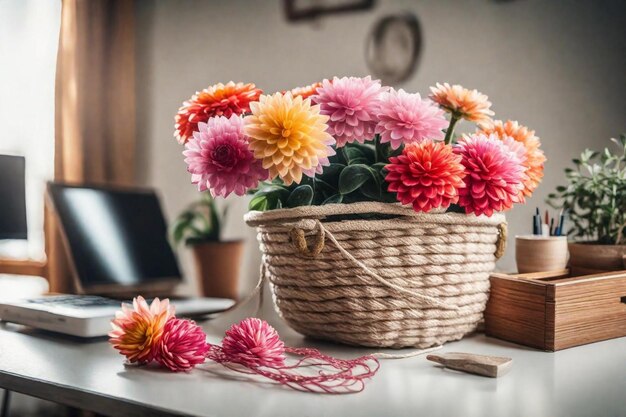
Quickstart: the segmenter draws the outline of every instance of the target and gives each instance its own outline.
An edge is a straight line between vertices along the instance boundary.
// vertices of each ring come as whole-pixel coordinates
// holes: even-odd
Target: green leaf
[[[375,163],[376,159],[376,152],[374,146],[370,144],[363,144],[356,142],[354,142],[347,145],[348,147],[358,149],[361,155],[357,158],[366,158],[366,163],[371,164]],[[351,164],[355,162],[350,161]]]
[[[268,203],[266,195],[258,195],[254,197],[250,200],[249,206],[249,210],[258,211],[263,211],[267,210]]]
[[[340,194],[336,194],[331,196],[322,202],[322,205],[331,204],[337,204],[342,202],[343,198],[344,197]]]
[[[315,183],[316,189],[319,189],[326,192],[331,191],[337,191],[337,187],[332,185],[325,181],[317,178],[315,178]],[[339,178],[337,178],[336,183],[338,179]]]
[[[382,197],[382,192],[380,184],[374,181],[367,181],[361,186],[360,190],[365,196],[375,201],[380,201]]]
[[[289,190],[284,186],[276,184],[268,184],[270,185],[266,185],[259,189],[255,195],[267,195],[274,194],[282,196],[288,196]]]
[[[358,189],[363,184],[370,179],[375,179],[373,173],[368,166],[360,164],[355,165],[350,165],[344,169],[342,171],[339,178],[339,184],[338,189],[341,194],[348,194]]]
[[[305,206],[310,205],[313,199],[313,188],[309,185],[300,185],[293,190],[287,200],[286,204],[288,207],[292,207]]]
[[[380,162],[372,165],[372,167],[380,172],[389,164],[384,162]]]
[[[172,239],[176,245],[180,244],[184,236],[185,231],[191,222],[189,219],[179,217],[172,227]]]
[[[366,155],[363,154],[358,148],[347,145],[342,148],[342,152],[347,162],[351,165],[357,162],[354,161],[356,160],[363,160],[367,161]]]
[[[319,178],[332,186],[336,189],[338,185],[338,180],[341,172],[346,166],[345,164],[335,163],[330,163],[329,166],[324,167],[323,172],[319,177]]]

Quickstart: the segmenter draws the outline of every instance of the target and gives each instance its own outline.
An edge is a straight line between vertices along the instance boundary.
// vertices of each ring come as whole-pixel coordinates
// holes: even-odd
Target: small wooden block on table
[[[568,270],[554,272],[512,275],[495,273],[491,277],[491,291],[485,314],[485,331],[486,335],[549,351],[554,351],[603,340],[626,336],[626,271],[622,271],[574,277],[570,276]]]
[[[481,355],[476,354],[453,352],[441,354],[429,354],[426,359],[440,364],[447,368],[489,377],[496,378],[502,376],[510,370],[512,363],[512,359],[505,357]]]

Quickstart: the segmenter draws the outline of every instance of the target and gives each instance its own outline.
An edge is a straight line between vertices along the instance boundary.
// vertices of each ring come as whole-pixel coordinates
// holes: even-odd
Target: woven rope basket
[[[304,207],[247,213],[245,220],[251,226],[256,226],[263,258],[262,273],[270,282],[278,312],[293,329],[305,335],[359,346],[400,348],[407,347],[427,348],[458,339],[475,330],[481,320],[488,296],[490,274],[495,266],[495,262],[503,253],[506,240],[506,224],[504,216],[500,214],[489,217],[449,213],[422,214],[396,204],[366,202]],[[377,215],[376,219],[366,219],[363,215]]]

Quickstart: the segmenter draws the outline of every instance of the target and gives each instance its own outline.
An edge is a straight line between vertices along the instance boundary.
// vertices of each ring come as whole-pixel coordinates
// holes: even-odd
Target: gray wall
[[[554,187],[563,181],[562,170],[576,154],[586,147],[601,147],[612,137],[626,130],[626,41],[625,8],[622,1],[517,0],[513,1],[474,0],[460,1],[380,1],[373,11],[327,18],[315,23],[288,24],[283,17],[281,1],[171,1],[137,1],[137,20],[140,182],[160,188],[169,218],[199,196],[190,182],[180,153],[181,148],[172,137],[174,115],[179,105],[195,91],[217,82],[233,80],[254,82],[268,92],[304,85],[326,77],[349,75],[363,76],[368,74],[363,52],[366,36],[377,19],[386,14],[408,10],[417,14],[423,27],[424,48],[420,66],[414,76],[400,87],[425,94],[436,81],[446,81],[477,89],[489,95],[497,117],[515,119],[534,128],[542,140],[548,160],[544,182],[526,206],[519,206],[507,214],[511,237],[528,232],[532,213]],[[244,237],[248,240],[243,292],[256,280],[259,257],[253,233],[241,221],[247,202],[234,199],[231,218],[226,231],[227,237]],[[515,268],[513,243],[510,239],[508,253],[499,263],[499,269],[511,270]],[[184,264],[190,274],[188,254],[183,254]]]

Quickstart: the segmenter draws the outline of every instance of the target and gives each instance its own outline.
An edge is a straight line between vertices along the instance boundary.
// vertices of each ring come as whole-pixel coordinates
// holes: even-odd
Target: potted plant
[[[266,95],[253,84],[235,83],[217,84],[198,92],[182,104],[176,116],[175,136],[185,148],[183,152],[192,183],[216,196],[253,194],[245,223],[256,228],[263,260],[257,291],[267,279],[271,285],[276,308],[291,327],[302,334],[355,345],[386,347],[428,347],[459,339],[477,328],[488,298],[489,277],[506,243],[506,220],[502,212],[530,197],[542,178],[545,158],[534,131],[514,121],[495,120],[486,94],[457,85],[436,84],[428,97],[388,87],[369,77],[336,77],[305,87]],[[476,124],[476,131],[458,138],[454,135],[455,126],[463,121]]]
[[[574,275],[584,274],[626,269],[626,239],[625,235],[626,219],[626,135],[622,134],[618,139],[610,139],[618,147],[612,151],[607,147],[601,152],[586,149],[579,158],[573,160],[576,169],[568,168],[564,172],[570,185],[557,187],[555,192],[548,195],[548,203],[555,208],[563,208],[572,226],[567,234],[574,240],[569,243],[570,259],[570,266]]]
[[[203,296],[237,299],[238,295],[238,280],[243,249],[243,244],[242,240],[226,241],[221,240],[221,226],[225,220],[227,213],[227,207],[219,214],[214,200],[210,194],[204,193],[199,201],[193,203],[177,217],[172,226],[171,233],[172,240],[177,247],[183,243],[192,250],[197,277]]]

